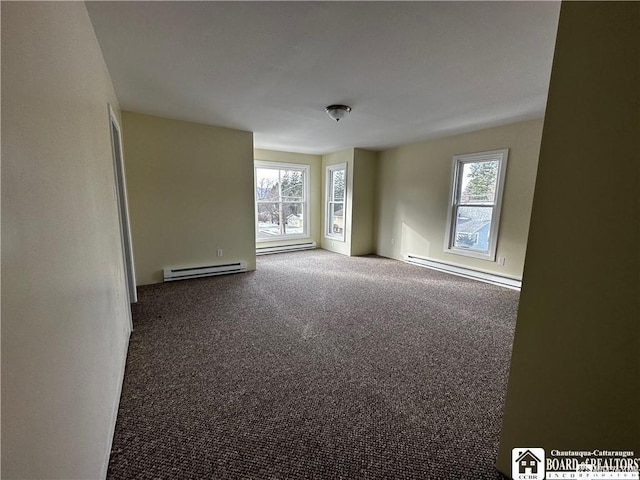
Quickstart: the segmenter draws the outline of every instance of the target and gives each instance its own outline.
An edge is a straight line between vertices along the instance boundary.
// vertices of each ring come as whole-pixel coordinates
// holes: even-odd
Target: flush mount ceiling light
[[[338,122],[339,121],[350,113],[352,109],[348,106],[344,105],[331,105],[327,107],[326,106],[325,110],[330,117]]]

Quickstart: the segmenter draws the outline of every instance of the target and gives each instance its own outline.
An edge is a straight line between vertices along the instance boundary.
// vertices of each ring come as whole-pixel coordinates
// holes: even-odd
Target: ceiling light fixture
[[[338,122],[339,121],[350,113],[352,109],[348,106],[344,105],[331,105],[327,107],[326,106],[325,110],[330,117]]]

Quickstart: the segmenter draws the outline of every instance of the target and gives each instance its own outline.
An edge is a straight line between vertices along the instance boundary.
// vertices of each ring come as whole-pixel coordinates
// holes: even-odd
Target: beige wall
[[[119,229],[107,102],[118,110],[117,99],[83,2],[2,2],[2,478],[92,479],[105,477],[121,387],[130,327],[130,318]]]
[[[255,244],[253,166],[253,133],[175,120],[130,112],[123,112],[123,139],[136,273],[138,285],[163,282],[163,268],[247,261],[249,270],[255,269]],[[218,248],[223,250],[223,257],[216,256]]]
[[[498,461],[499,470],[510,474],[511,450],[517,447],[537,447],[564,450],[632,450],[640,454],[640,260],[639,256],[640,234],[640,155],[638,137],[640,129],[639,67],[640,49],[640,3],[567,2],[562,5],[543,136],[524,275]]]
[[[404,146],[381,152],[379,158],[377,204],[377,254],[391,258],[402,259],[403,255],[412,254],[454,265],[521,279],[541,135],[542,120],[533,120]],[[443,252],[444,247],[448,208],[452,176],[452,155],[492,150],[510,148],[496,256],[506,258],[504,267],[492,262]]]
[[[353,193],[352,197],[353,205],[352,217],[351,255],[363,255],[375,253],[375,234],[374,230],[375,212],[375,195],[378,153],[360,149],[354,149],[353,182]]]
[[[322,205],[322,157],[318,155],[296,153],[259,149],[255,149],[254,154],[254,160],[309,165],[310,169],[309,188],[309,195],[308,199],[309,205],[309,238],[297,239],[269,242],[261,241],[256,245],[260,247],[265,247],[313,242],[320,246],[322,229],[322,214],[323,210]]]

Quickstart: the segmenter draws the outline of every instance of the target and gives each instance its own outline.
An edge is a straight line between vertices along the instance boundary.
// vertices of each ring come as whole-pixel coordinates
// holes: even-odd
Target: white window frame
[[[309,201],[310,197],[309,192],[309,186],[310,166],[306,164],[299,164],[280,162],[275,162],[259,160],[254,160],[254,193],[257,189],[257,168],[277,170],[299,170],[303,172],[303,201],[294,203],[303,203],[303,234],[291,234],[281,235],[265,238],[258,237],[259,232],[258,219],[258,198],[254,199],[255,213],[255,221],[256,241],[257,243],[310,238],[309,224],[309,214],[310,210]]]
[[[326,188],[325,219],[324,234],[326,238],[342,241],[344,242],[346,237],[345,238],[347,223],[347,204],[348,178],[347,163],[339,163],[341,164],[330,165],[326,167]],[[345,186],[343,205],[343,228],[341,233],[336,233],[331,230],[331,209],[333,204],[337,203],[333,198],[333,194],[332,183],[333,173],[344,169]]]
[[[447,228],[445,238],[444,252],[491,261],[496,261],[497,243],[499,236],[500,215],[501,211],[509,149],[497,150],[453,156],[453,167],[447,219]],[[488,245],[488,251],[485,252],[457,247],[455,245],[455,231],[458,207],[475,205],[471,203],[464,203],[460,201],[462,186],[462,173],[464,165],[470,163],[484,162],[485,161],[498,161],[499,165],[495,197],[492,205],[481,204],[493,208]]]

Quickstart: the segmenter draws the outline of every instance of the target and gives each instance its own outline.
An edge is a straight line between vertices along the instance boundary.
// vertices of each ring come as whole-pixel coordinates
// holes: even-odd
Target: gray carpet
[[[258,271],[142,287],[133,312],[135,329],[131,338],[124,384],[108,474],[109,479],[154,478],[276,479],[503,479],[494,467],[519,293],[510,290],[374,256],[351,258],[320,250],[258,257]]]

